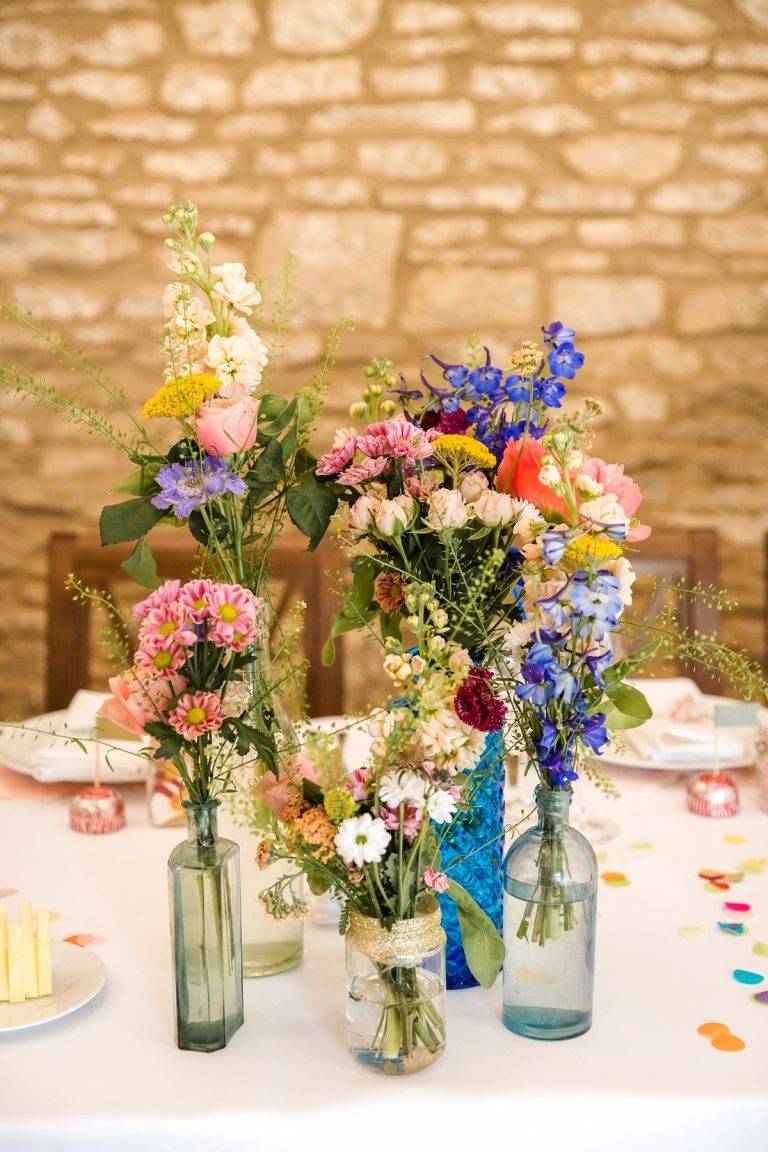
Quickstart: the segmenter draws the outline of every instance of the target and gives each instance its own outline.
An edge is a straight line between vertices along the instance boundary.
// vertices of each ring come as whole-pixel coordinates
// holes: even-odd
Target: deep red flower
[[[470,671],[467,677],[458,688],[454,702],[455,712],[463,722],[482,732],[496,732],[502,729],[506,716],[506,708],[502,701],[494,694],[488,683],[494,677],[490,670],[477,668]]]

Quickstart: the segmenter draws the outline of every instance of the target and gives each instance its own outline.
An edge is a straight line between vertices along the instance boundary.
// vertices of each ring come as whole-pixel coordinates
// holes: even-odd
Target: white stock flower
[[[477,500],[489,487],[489,482],[487,477],[484,473],[477,471],[473,471],[462,474],[458,488],[464,500],[469,504]]]
[[[461,674],[465,677],[472,665],[472,660],[469,651],[462,647],[457,646],[452,652],[448,662],[450,670],[455,673]]]
[[[501,643],[502,650],[513,655],[529,642],[535,630],[535,624],[533,620],[526,620],[512,623],[502,636]]]
[[[409,659],[406,655],[397,653],[390,653],[384,658],[383,665],[385,671],[396,684],[400,684],[404,683],[411,677],[412,673],[411,664]]]
[[[439,488],[430,494],[429,501],[429,511],[426,517],[426,522],[429,527],[438,532],[445,529],[453,529],[462,527],[466,524],[469,515],[460,491],[443,488]]]
[[[216,334],[210,341],[206,355],[206,361],[212,371],[222,383],[219,394],[229,399],[240,399],[252,393],[261,381],[263,370],[268,360],[268,352],[266,346],[254,331],[249,328],[240,334],[225,337]]]
[[[485,735],[462,722],[452,709],[444,707],[432,716],[417,723],[416,739],[420,745],[425,758],[438,762],[451,771],[460,771],[473,767],[483,752],[485,741]]]
[[[245,315],[250,315],[255,307],[260,303],[262,298],[254,283],[248,281],[246,277],[246,269],[242,263],[225,263],[211,268],[211,273],[214,283],[211,295],[216,299],[224,303],[229,304],[237,311]]]
[[[600,495],[603,491],[603,485],[597,480],[592,477],[585,474],[580,474],[576,476],[575,485],[576,490],[582,495],[590,498],[594,498]]]
[[[419,809],[423,807],[426,787],[426,780],[412,771],[401,770],[387,774],[381,778],[377,790],[379,798],[388,808],[395,809],[402,804],[413,805]]]
[[[391,838],[382,819],[365,812],[361,816],[348,818],[342,821],[334,840],[335,847],[345,864],[349,867],[361,868],[366,864],[376,864],[382,860]]]
[[[451,820],[456,810],[457,803],[453,796],[447,791],[441,789],[432,792],[427,799],[426,810],[428,817],[438,824],[446,823]]]
[[[636,577],[636,573],[626,557],[622,556],[613,560],[601,562],[600,568],[609,572],[619,580],[619,595],[624,606],[631,606],[633,599],[633,587]]]
[[[622,525],[626,531],[628,524],[627,514],[619,503],[616,495],[612,493],[607,493],[582,504],[579,509],[580,517],[595,528],[607,526]]]
[[[507,494],[489,490],[481,495],[473,505],[474,514],[482,523],[490,527],[499,527],[510,523],[514,515],[514,509],[512,497]]]
[[[562,489],[562,480],[560,471],[556,464],[545,464],[540,470],[538,474],[538,479],[540,483],[556,492]]]
[[[515,541],[521,545],[531,541],[536,533],[534,525],[542,522],[542,514],[532,503],[520,498],[513,499],[514,535]]]
[[[394,719],[391,712],[385,709],[379,709],[370,716],[368,722],[368,731],[371,736],[375,738],[386,738],[391,734],[394,728]]]

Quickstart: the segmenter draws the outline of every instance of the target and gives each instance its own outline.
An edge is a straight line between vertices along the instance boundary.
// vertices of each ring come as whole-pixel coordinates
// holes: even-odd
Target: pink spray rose
[[[249,450],[255,444],[257,436],[259,401],[248,396],[237,399],[214,398],[201,405],[197,412],[195,420],[197,440],[204,451],[213,456],[222,456]]]

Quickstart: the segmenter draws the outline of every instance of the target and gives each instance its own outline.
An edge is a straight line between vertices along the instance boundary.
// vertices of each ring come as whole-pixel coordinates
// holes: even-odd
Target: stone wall
[[[759,656],[763,650],[761,540],[766,527],[766,311],[768,307],[768,217],[765,206],[768,134],[768,0],[561,0],[207,0],[4,0],[0,5],[0,275],[4,288],[81,348],[138,402],[157,385],[164,264],[161,213],[174,198],[194,198],[225,255],[274,278],[289,247],[297,250],[296,322],[280,375],[286,389],[306,380],[318,358],[325,326],[344,314],[357,318],[357,330],[344,346],[324,425],[341,419],[360,382],[360,366],[374,354],[388,354],[412,374],[427,349],[451,357],[472,330],[503,354],[555,317],[579,329],[589,361],[577,391],[600,395],[608,408],[596,448],[624,461],[646,491],[645,517],[660,526],[715,526],[722,535],[722,579],[743,601],[726,632]],[[43,412],[5,398],[0,409],[3,478],[1,586],[4,634],[0,669],[6,713],[30,711],[43,698],[44,541],[54,527],[90,528],[120,465],[102,445]],[[80,384],[7,324],[1,327],[3,356],[54,379]],[[360,704],[366,692],[356,661],[349,701]]]

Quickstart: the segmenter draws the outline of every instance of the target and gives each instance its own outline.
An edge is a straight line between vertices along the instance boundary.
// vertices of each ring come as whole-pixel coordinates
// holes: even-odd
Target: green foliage
[[[158,742],[158,746],[154,752],[154,760],[170,760],[179,755],[183,746],[183,738],[173,730],[170,726],[158,721],[145,723],[144,730]]]
[[[151,530],[167,514],[153,505],[148,497],[140,497],[117,504],[106,506],[102,511],[100,519],[100,535],[102,545],[114,544],[138,539]]]
[[[309,539],[309,550],[314,551],[322,540],[338,504],[338,498],[332,486],[319,481],[315,475],[309,472],[302,477],[298,484],[287,493],[287,509],[292,522]]]
[[[158,576],[156,563],[152,552],[143,535],[138,541],[135,548],[127,559],[122,562],[121,567],[136,583],[143,587],[151,589],[158,587],[161,582]]]
[[[334,640],[340,636],[360,628],[372,619],[376,613],[376,608],[372,606],[376,566],[369,558],[363,557],[354,561],[354,570],[353,581],[343,609],[332,616],[329,636],[322,650],[321,659],[324,666],[332,665],[335,658]]]
[[[464,952],[471,972],[483,987],[490,988],[496,979],[504,962],[505,950],[502,938],[490,919],[465,889],[450,878],[448,893],[456,905]]]
[[[635,687],[627,683],[619,682],[607,688],[606,695],[611,703],[604,709],[606,716],[606,726],[613,730],[624,730],[640,726],[652,717],[652,710],[645,696]]]

